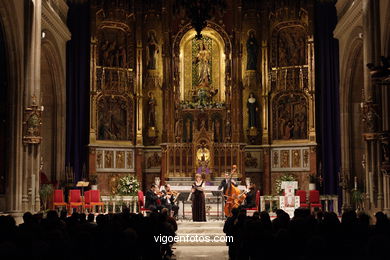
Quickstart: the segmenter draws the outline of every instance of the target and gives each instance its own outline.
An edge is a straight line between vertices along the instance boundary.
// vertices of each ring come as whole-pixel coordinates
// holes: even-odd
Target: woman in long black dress
[[[196,174],[195,177],[195,181],[193,185],[192,186],[192,213],[193,221],[196,222],[202,222],[206,221],[205,200],[204,189],[205,183],[203,179],[202,178],[201,174]]]

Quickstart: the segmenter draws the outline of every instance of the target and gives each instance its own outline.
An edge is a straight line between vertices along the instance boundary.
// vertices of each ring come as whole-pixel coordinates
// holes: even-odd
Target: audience
[[[155,240],[155,236],[174,236],[177,229],[177,224],[174,218],[170,217],[167,210],[155,211],[146,217],[141,214],[131,213],[126,207],[121,214],[101,214],[96,216],[74,213],[68,217],[65,212],[48,211],[45,218],[42,214],[33,214],[26,212],[23,216],[23,223],[18,226],[12,216],[0,216],[0,255],[2,259],[100,259],[124,258],[129,259],[169,259],[172,255],[172,243],[164,244]],[[357,213],[353,211],[344,211],[340,221],[335,213],[319,211],[312,213],[307,209],[297,209],[292,220],[284,210],[276,210],[276,218],[272,220],[267,212],[256,213],[251,217],[246,216],[246,209],[232,209],[232,216],[226,220],[223,230],[228,236],[233,236],[233,241],[228,242],[229,252],[229,258],[234,260],[239,259],[349,259],[388,259],[389,253],[388,248],[390,244],[390,222],[385,213],[377,212],[373,221],[366,213]]]
[[[312,213],[307,209],[300,208],[295,210],[292,220],[287,213],[280,209],[276,211],[276,217],[272,222],[267,212],[256,213],[252,217],[246,216],[245,208],[232,210],[232,216],[227,219],[224,226],[225,235],[233,236],[233,242],[227,243],[229,250],[229,259],[235,260],[272,259],[389,259],[390,253],[388,249],[390,245],[390,221],[384,213],[379,212],[375,215],[376,221],[375,225],[370,224],[371,220],[369,215],[362,213],[357,214],[353,211],[345,211],[340,220],[334,212],[323,212],[319,210]]]
[[[62,211],[59,216],[56,211],[48,211],[46,217],[28,212],[23,215],[23,223],[17,226],[13,217],[9,216],[0,216],[0,253],[1,259],[83,259],[114,259],[120,257],[126,259],[169,259],[172,254],[171,244],[166,245],[155,241],[154,236],[165,235],[174,235],[177,228],[176,221],[165,212],[161,213],[153,212],[147,218],[141,214],[130,213],[126,208],[122,213],[101,215],[96,216],[96,224],[94,214],[89,215],[74,213],[68,217]]]

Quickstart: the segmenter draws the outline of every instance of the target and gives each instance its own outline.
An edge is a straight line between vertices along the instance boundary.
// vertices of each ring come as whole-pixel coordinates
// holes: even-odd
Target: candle
[[[355,176],[354,179],[354,189],[357,190],[357,176]]]

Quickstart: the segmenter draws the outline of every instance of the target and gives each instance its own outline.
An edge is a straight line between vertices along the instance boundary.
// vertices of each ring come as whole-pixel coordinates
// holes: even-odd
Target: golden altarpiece
[[[283,5],[274,1],[226,1],[226,8],[214,14],[203,29],[200,39],[183,11],[175,5],[175,1],[97,1],[91,1],[90,118],[89,174],[98,176],[98,183],[103,194],[113,194],[117,179],[123,175],[133,174],[146,188],[159,176],[163,182],[171,178],[192,178],[196,172],[204,173],[208,179],[218,178],[237,164],[239,178],[250,177],[266,195],[272,193],[275,180],[285,173],[293,174],[302,188],[307,189],[310,174],[316,174],[316,156],[314,76],[314,50],[312,16],[313,7],[310,1],[283,1]]]

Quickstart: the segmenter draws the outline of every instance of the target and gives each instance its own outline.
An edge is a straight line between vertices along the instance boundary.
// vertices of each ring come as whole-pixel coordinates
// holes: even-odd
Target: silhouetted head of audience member
[[[27,212],[23,214],[23,221],[25,224],[29,224],[33,223],[34,219],[33,216],[31,212]]]
[[[87,219],[87,220],[89,223],[93,223],[95,218],[94,214],[93,213],[89,213]]]

